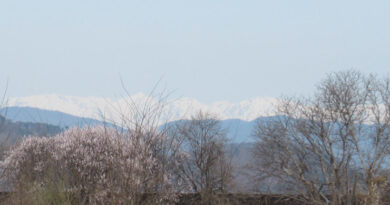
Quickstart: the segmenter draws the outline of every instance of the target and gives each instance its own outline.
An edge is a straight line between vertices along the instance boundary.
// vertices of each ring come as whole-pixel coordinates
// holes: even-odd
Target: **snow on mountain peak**
[[[113,113],[114,111],[118,112],[118,108],[122,109],[130,104],[140,106],[147,101],[150,103],[154,103],[158,101],[142,93],[138,93],[134,95],[116,99],[90,96],[86,97],[69,96],[52,94],[46,95],[40,95],[24,97],[14,97],[9,99],[8,106],[31,107],[62,112],[81,117],[85,117],[97,119],[101,119],[102,115],[109,115],[113,118],[119,119],[119,113]],[[200,110],[217,115],[221,120],[226,119],[239,119],[249,121],[253,120],[261,116],[268,116],[272,115],[274,105],[278,103],[278,99],[269,97],[258,97],[234,103],[223,101],[219,101],[208,104],[200,102],[192,98],[181,98],[169,101],[165,108],[162,119],[166,121],[178,120],[179,119],[188,118]]]

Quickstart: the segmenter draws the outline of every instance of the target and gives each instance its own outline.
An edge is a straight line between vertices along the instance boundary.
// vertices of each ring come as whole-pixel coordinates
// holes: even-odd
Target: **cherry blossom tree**
[[[144,138],[133,132],[119,132],[115,129],[100,126],[87,128],[74,128],[51,138],[45,138],[29,137],[11,149],[2,164],[7,181],[14,191],[19,191],[25,182],[29,182],[43,186],[46,182],[48,174],[55,175],[53,179],[65,182],[67,191],[72,192],[81,203],[100,204],[115,203],[136,204],[148,202],[158,204],[169,203],[173,201],[171,178],[167,172],[163,172],[165,176],[159,176],[160,168],[157,156],[153,153],[154,149]],[[146,193],[154,194],[147,199],[141,195]]]

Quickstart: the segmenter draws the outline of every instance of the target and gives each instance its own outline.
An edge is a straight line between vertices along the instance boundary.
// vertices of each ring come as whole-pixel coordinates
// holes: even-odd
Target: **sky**
[[[142,0],[138,1],[126,0],[2,0],[0,4],[0,88],[4,88],[8,79],[8,96],[27,96],[43,94],[55,94],[81,96],[115,97],[124,94],[120,79],[129,93],[150,92],[155,85],[180,96],[192,97],[205,102],[224,100],[234,102],[259,96],[277,97],[281,95],[309,94],[313,92],[316,84],[328,73],[341,70],[354,69],[367,73],[373,72],[379,75],[389,75],[390,69],[390,1],[386,0],[321,1],[279,0],[266,1],[258,0],[198,0],[194,1],[176,0]]]

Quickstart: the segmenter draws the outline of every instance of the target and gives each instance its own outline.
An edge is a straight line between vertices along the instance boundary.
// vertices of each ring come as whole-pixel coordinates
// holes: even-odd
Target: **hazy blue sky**
[[[390,0],[376,1],[340,1],[258,0],[196,0],[192,1],[178,0],[143,0],[139,1],[123,0],[0,0],[0,87],[4,85],[4,81],[9,78],[9,96],[24,96],[49,93],[84,96],[110,96],[122,94],[120,80],[121,75],[130,93],[149,91],[159,79],[163,79],[161,84],[178,95],[193,97],[205,102],[220,100],[236,101],[257,96],[278,96],[282,94],[303,94],[310,93],[317,82],[328,72],[353,68],[366,72],[375,72],[381,75],[390,73]]]

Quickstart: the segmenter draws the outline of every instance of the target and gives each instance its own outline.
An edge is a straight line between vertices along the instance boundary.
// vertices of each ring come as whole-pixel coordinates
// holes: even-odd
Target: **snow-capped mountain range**
[[[133,106],[142,107],[146,102],[151,103],[158,103],[157,98],[149,97],[143,93],[139,93],[134,95],[116,99],[97,97],[82,97],[58,95],[55,94],[24,97],[12,97],[8,99],[7,106],[30,107],[47,110],[64,112],[75,116],[95,119],[100,120],[104,117],[110,120],[120,120],[120,115],[129,113],[129,107]],[[235,103],[220,101],[207,104],[191,98],[186,98],[170,99],[165,102],[165,106],[161,118],[163,122],[183,119],[187,119],[192,115],[201,110],[216,115],[220,120],[231,119],[238,119],[247,121],[251,121],[259,117],[271,116],[273,111],[274,106],[278,103],[278,99],[269,97],[259,97]]]

